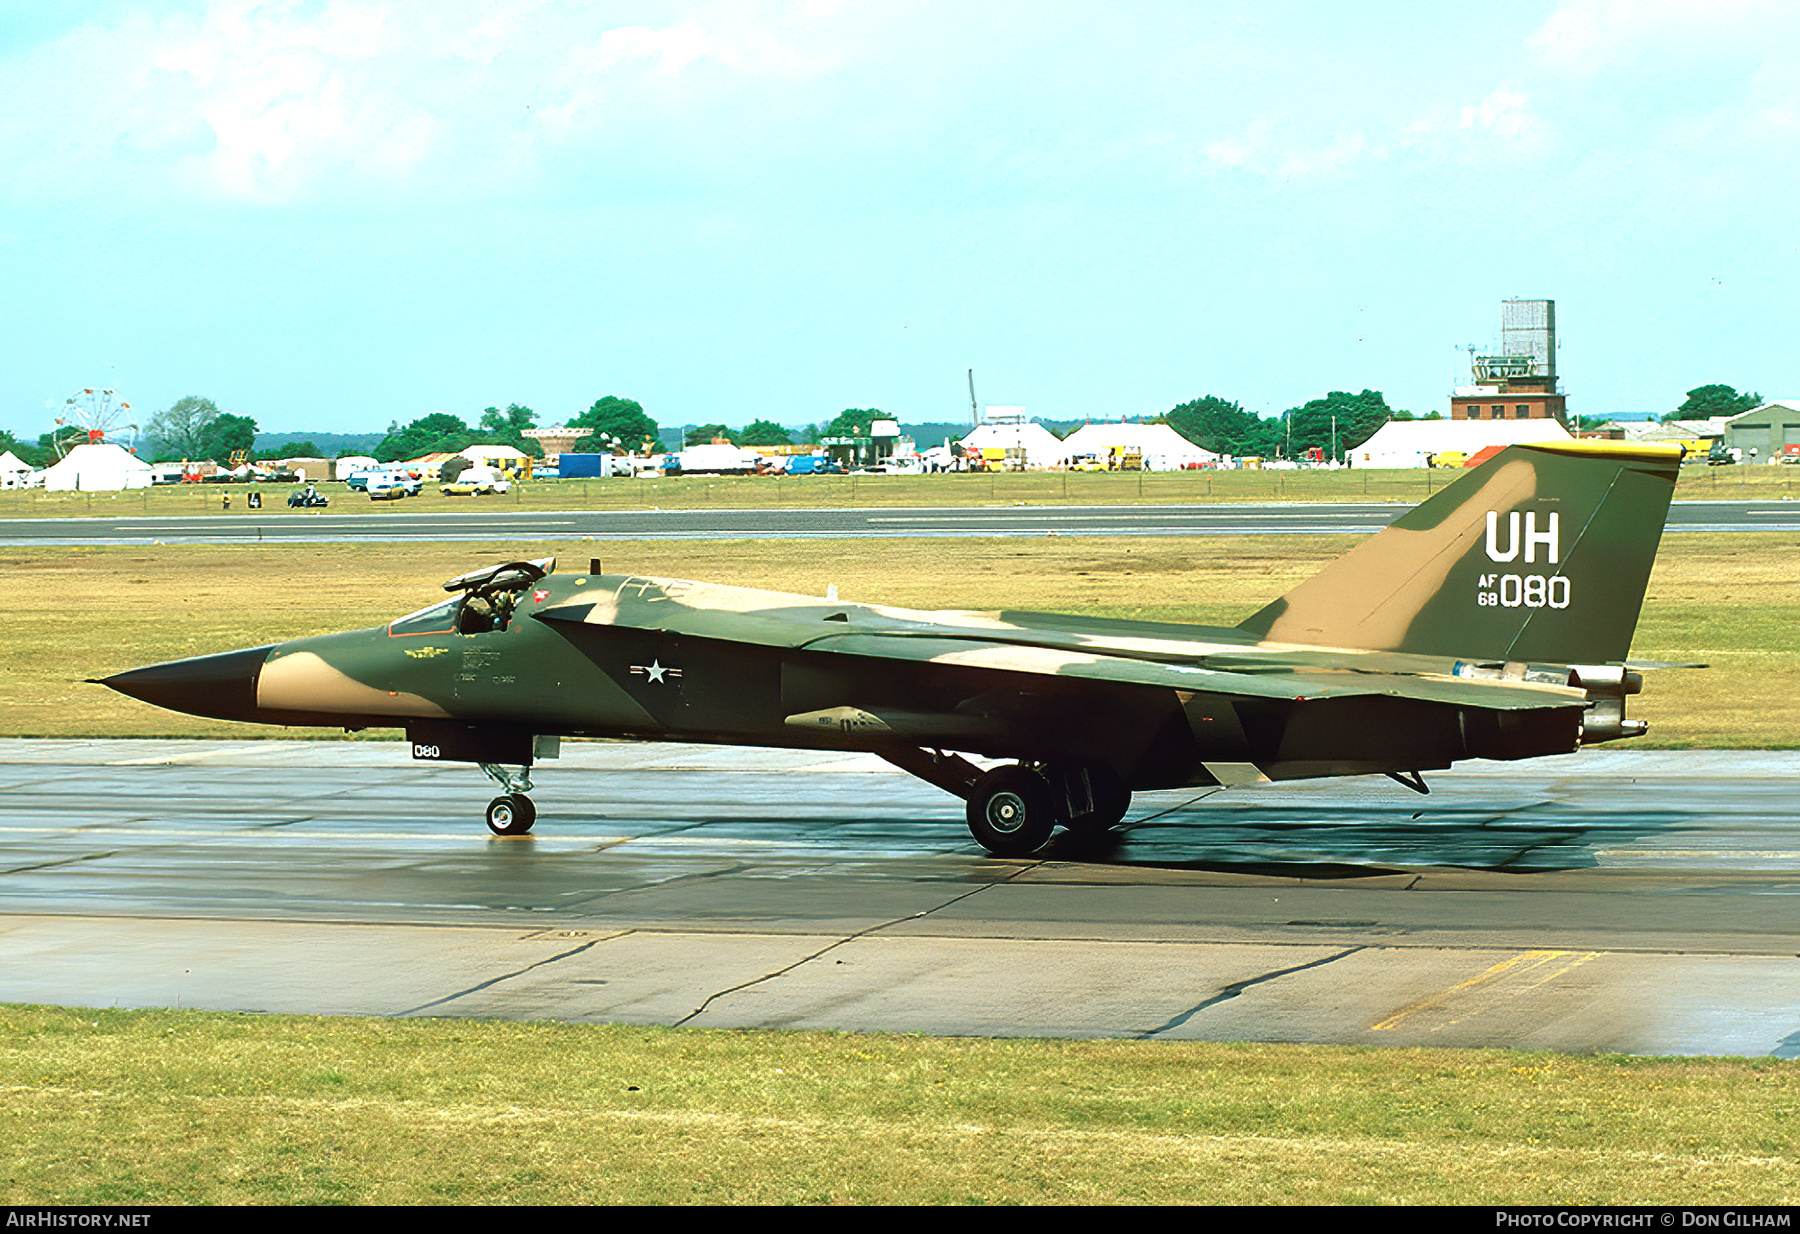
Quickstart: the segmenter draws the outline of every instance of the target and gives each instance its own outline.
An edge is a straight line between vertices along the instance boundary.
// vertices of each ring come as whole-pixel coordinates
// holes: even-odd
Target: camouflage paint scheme
[[[547,574],[550,563],[509,563],[450,581],[451,598],[384,626],[156,666],[110,677],[104,684],[147,701],[206,716],[289,725],[405,728],[418,756],[529,766],[536,737],[580,736],[871,751],[969,801],[971,828],[994,851],[1030,851],[1058,824],[1101,830],[1122,818],[1131,790],[1369,773],[1412,774],[1471,757],[1524,759],[1642,732],[1623,707],[1642,681],[1624,665],[1681,458],[1676,447],[1567,442],[1507,448],[1237,627],[1217,628],[1020,612],[916,611],[666,578]],[[1018,762],[986,773],[959,754]],[[1036,814],[1017,828],[1014,808]]]

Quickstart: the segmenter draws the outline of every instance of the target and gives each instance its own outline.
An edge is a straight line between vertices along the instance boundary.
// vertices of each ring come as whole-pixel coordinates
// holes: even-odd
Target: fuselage
[[[401,727],[415,735],[487,729],[502,735],[548,735],[858,750],[939,749],[1038,763],[1079,758],[1106,762],[1133,788],[1214,783],[1218,765],[1255,766],[1269,779],[1441,767],[1466,756],[1523,757],[1577,747],[1584,696],[1566,685],[1566,669],[1512,684],[1542,701],[1507,725],[1486,708],[1455,662],[1391,653],[1269,645],[1239,630],[1047,615],[908,610],[679,580],[613,575],[550,576],[492,598],[458,595],[382,626],[124,673],[107,684],[166,707],[229,719],[302,726]],[[1365,687],[1367,675],[1398,673],[1435,686],[1440,698],[1394,697]]]

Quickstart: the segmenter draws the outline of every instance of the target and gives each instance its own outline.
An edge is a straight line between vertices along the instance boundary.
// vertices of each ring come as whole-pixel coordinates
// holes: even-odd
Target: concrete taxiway
[[[1053,846],[1032,860],[992,860],[968,839],[958,802],[872,758],[802,752],[575,743],[536,772],[540,821],[532,837],[491,838],[479,820],[490,790],[473,769],[409,762],[403,744],[368,742],[0,741],[0,999],[75,1004],[913,1031],[950,1034],[1111,1036],[1800,1056],[1800,754],[1610,751],[1427,775],[1434,792],[1421,798],[1382,778],[1140,795],[1117,842],[1100,851]]]
[[[386,503],[373,507],[353,496],[327,511],[245,510],[186,515],[109,514],[83,518],[0,518],[0,545],[174,544],[511,539],[535,541],[709,539],[923,538],[1062,535],[1369,534],[1384,528],[1409,507],[1393,503],[1316,503],[1136,506],[1009,506],[927,508],[721,509],[519,511],[487,508],[426,512]],[[1666,523],[1670,531],[1800,531],[1800,503],[1778,499],[1755,501],[1681,501],[1673,504]]]

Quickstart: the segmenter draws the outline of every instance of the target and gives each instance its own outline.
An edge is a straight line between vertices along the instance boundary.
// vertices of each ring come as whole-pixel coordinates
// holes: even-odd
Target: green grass
[[[850,1203],[1789,1204],[1800,1195],[1795,1165],[1800,1069],[1776,1060],[1584,1058],[1510,1052],[1107,1041],[947,1040],[888,1035],[710,1031],[541,1023],[354,1019],[0,1006],[0,1202],[11,1204],[390,1203]]]
[[[1351,470],[1337,471],[1220,471],[1104,473],[1040,472],[917,476],[677,477],[660,479],[538,480],[521,484],[502,497],[446,497],[429,486],[419,498],[376,503],[335,483],[321,486],[332,500],[331,512],[383,516],[430,511],[478,509],[530,510],[688,508],[766,508],[1178,504],[1268,502],[1387,502],[1414,505],[1464,473],[1460,470]],[[0,517],[81,517],[89,515],[207,515],[238,520],[310,517],[310,512],[288,510],[284,502],[293,485],[263,485],[264,510],[246,510],[245,499],[252,486],[176,485],[118,493],[47,493],[41,490],[0,490]],[[1676,499],[1784,499],[1794,497],[1800,466],[1689,467],[1682,469]],[[232,493],[232,510],[221,510],[222,489]]]

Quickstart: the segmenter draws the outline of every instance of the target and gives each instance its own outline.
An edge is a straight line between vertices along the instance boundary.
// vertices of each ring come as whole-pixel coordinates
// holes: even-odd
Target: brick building
[[[1501,354],[1473,356],[1471,366],[1474,385],[1456,388],[1451,398],[1451,420],[1503,420],[1552,419],[1567,427],[1566,395],[1560,390],[1556,370],[1555,302],[1550,300],[1509,300],[1502,303]]]

